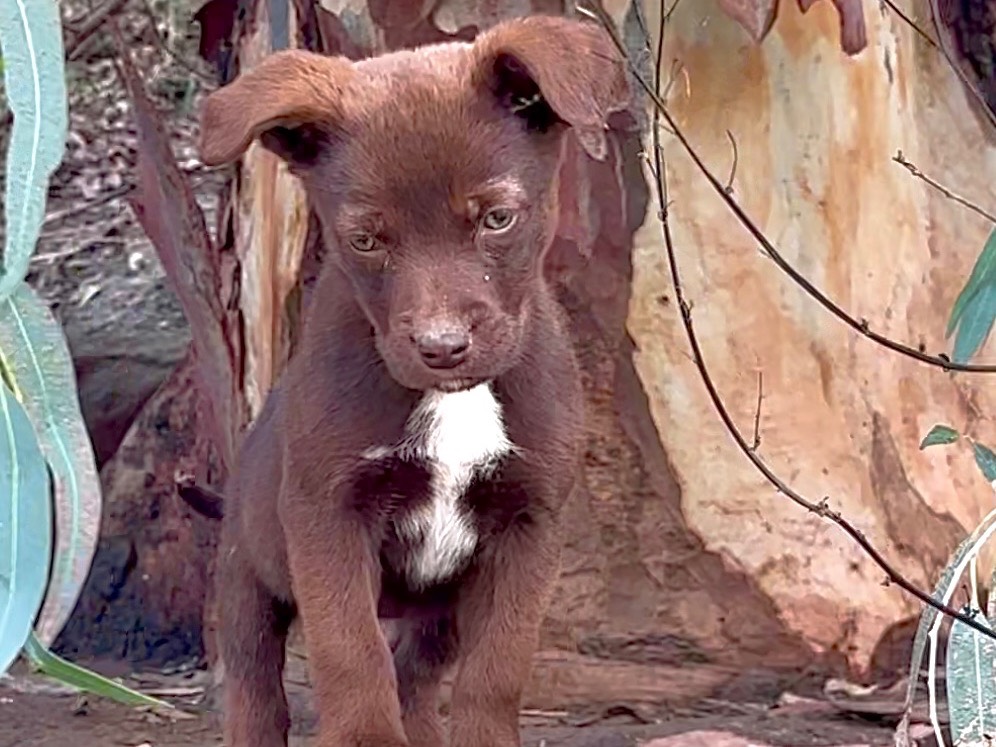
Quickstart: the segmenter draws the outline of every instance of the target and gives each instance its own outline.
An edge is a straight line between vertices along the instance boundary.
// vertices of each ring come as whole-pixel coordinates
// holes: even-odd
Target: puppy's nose
[[[470,340],[469,333],[463,331],[447,330],[423,332],[415,338],[417,349],[423,361],[428,367],[436,369],[447,369],[454,368],[463,362],[467,357],[470,346]]]

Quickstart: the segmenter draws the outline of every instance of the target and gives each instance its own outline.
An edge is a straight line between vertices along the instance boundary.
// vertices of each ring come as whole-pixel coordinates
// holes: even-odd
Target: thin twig
[[[60,210],[51,212],[44,216],[43,227],[86,212],[128,195],[135,189],[135,184],[128,183],[108,190],[93,198]],[[215,171],[219,170],[218,167],[207,167],[199,165],[191,168],[181,167],[181,171],[192,179],[200,179]],[[134,164],[129,164],[130,169],[134,169]]]
[[[760,425],[763,396],[763,371],[758,370],[757,387],[757,397],[754,421],[754,427],[753,440],[751,450],[756,452],[761,444]]]
[[[87,251],[91,245],[98,242],[106,245],[125,246],[126,240],[119,237],[108,236],[104,233],[96,231],[81,235],[78,231],[67,231],[63,234],[43,234],[43,238],[51,240],[62,237],[67,242],[74,242],[70,246],[61,250],[37,254],[31,257],[29,261],[31,265],[48,264],[55,261],[75,256]]]
[[[690,86],[688,77],[683,64],[679,59],[672,60],[671,70],[667,84],[665,87],[661,96],[664,101],[668,100],[673,86],[679,75],[684,75],[685,79],[686,96]]]
[[[108,0],[99,8],[81,25],[79,30],[66,46],[65,53],[66,59],[71,60],[75,59],[77,54],[82,50],[84,43],[94,36],[111,17],[124,9],[129,0]]]
[[[736,174],[738,163],[738,148],[737,143],[731,131],[727,129],[726,132],[731,144],[733,155],[733,159],[729,176],[726,184],[724,188],[727,194],[732,194],[734,190],[733,186]]]
[[[672,15],[675,11],[681,0],[674,0],[670,7],[666,12],[662,14],[660,26],[662,30],[666,24],[670,19]]]
[[[662,12],[659,20],[657,49],[654,59],[654,77],[656,90],[661,91],[660,80],[661,73],[660,68],[663,57],[663,46],[666,26],[672,14],[675,10],[681,0],[674,0],[669,10],[665,13]],[[663,99],[667,99],[676,77],[679,73],[683,71],[683,67],[678,59],[672,61],[671,70],[667,84],[662,94]]]
[[[918,25],[891,0],[882,0],[883,3],[896,15],[927,42],[931,47],[939,48],[938,43],[925,31]]]
[[[106,204],[114,200],[128,195],[135,187],[131,184],[125,184],[107,191],[90,200],[84,201],[70,207],[47,214],[44,218],[44,224],[50,224],[62,221]]]
[[[714,383],[707,366],[692,321],[691,306],[685,297],[670,227],[666,174],[657,122],[651,129],[656,194],[661,210],[659,214],[667,259],[676,301],[680,310],[680,316],[691,350],[694,362],[716,412],[741,451],[755,467],[779,492],[806,510],[834,523],[856,542],[869,557],[885,572],[887,579],[921,601],[947,616],[958,620],[980,633],[996,640],[996,632],[967,615],[937,600],[908,580],[891,565],[860,531],[838,512],[830,509],[827,496],[817,502],[805,498],[775,473],[744,438],[725,405]],[[591,14],[604,25],[625,58],[626,52],[609,18],[597,7]],[[654,113],[654,119],[667,114],[659,106]],[[656,97],[658,93],[647,86],[649,92]]]
[[[742,224],[761,246],[769,258],[787,275],[808,294],[841,322],[866,338],[894,352],[926,364],[948,371],[980,373],[996,373],[996,364],[978,364],[956,363],[946,355],[932,355],[873,331],[866,319],[857,319],[821,291],[789,262],[783,256],[734,198],[726,192],[723,184],[708,167],[669,111],[663,99],[642,77],[632,64],[609,18],[601,15],[602,10],[595,5],[595,10],[580,8],[580,12],[598,20],[609,29],[617,45],[632,70],[635,78],[653,103],[657,114],[663,117],[669,129],[709,183]]]
[[[906,168],[913,176],[923,181],[951,200],[975,212],[992,223],[996,225],[996,216],[977,204],[957,194],[939,182],[926,175],[914,164],[906,159],[901,150],[891,159]]]
[[[149,23],[150,34],[154,43],[159,49],[163,56],[171,59],[182,68],[197,78],[209,88],[215,87],[215,82],[211,76],[198,69],[186,61],[183,56],[171,46],[167,40],[162,37],[157,26],[157,20],[153,9],[147,0],[140,0],[145,15]]]

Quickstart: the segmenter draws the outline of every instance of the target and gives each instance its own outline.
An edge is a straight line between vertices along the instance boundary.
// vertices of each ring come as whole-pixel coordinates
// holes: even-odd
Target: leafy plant
[[[956,331],[952,355],[953,360],[958,363],[966,363],[984,344],[996,322],[996,229],[994,227],[965,285],[956,300],[951,312],[946,331],[946,338]]]
[[[960,747],[989,746],[996,729],[996,642],[956,620],[951,623],[945,658],[945,686],[951,743]],[[948,337],[957,329],[953,353],[953,360],[962,364],[975,355],[985,342],[996,320],[996,232],[994,228],[953,308],[946,332]],[[970,600],[962,611],[991,630],[996,608],[996,570],[991,574],[987,610],[983,610],[979,596],[978,557],[983,547],[996,531],[996,509],[992,509],[953,553],[934,591],[934,597],[947,605],[968,570]],[[927,672],[930,720],[938,746],[946,745],[938,711],[937,672],[938,642],[943,619],[933,607],[925,607],[913,643],[904,714],[896,733],[896,747],[910,746],[909,724],[924,654],[928,653]],[[969,441],[977,467],[996,492],[996,452],[947,424],[935,424],[920,442],[920,449]]]
[[[945,662],[945,683],[952,743],[958,745],[989,745],[989,735],[996,730],[996,642],[958,621],[953,621],[948,639]],[[996,529],[996,509],[993,509],[953,553],[934,591],[934,597],[948,605],[967,568],[970,578],[970,600],[963,611],[990,629],[996,596],[996,587],[990,587],[988,614],[982,610],[979,598],[978,555]],[[896,747],[905,747],[910,744],[908,731],[911,712],[925,650],[929,647],[928,664],[928,690],[931,722],[938,745],[945,745],[939,717],[936,681],[938,642],[943,619],[933,607],[926,607],[922,613],[913,645],[905,712],[896,734]],[[991,449],[945,424],[936,424],[920,443],[921,450],[940,445],[950,445],[964,439],[970,441],[977,466],[985,479],[996,489],[996,458]]]
[[[991,483],[996,481],[996,454],[988,447],[967,436],[963,436],[953,427],[943,424],[935,424],[921,442],[920,447],[921,451],[935,445],[951,445],[962,439],[969,440],[976,463],[986,480]]]
[[[37,670],[77,688],[133,704],[173,710],[172,705],[148,697],[63,660],[47,651],[74,608],[93,559],[99,526],[101,494],[92,446],[81,415],[73,367],[63,333],[50,311],[24,280],[42,225],[50,176],[62,160],[67,126],[67,108],[61,23],[56,0],[34,0],[29,10],[23,0],[0,0],[0,43],[6,96],[14,117],[8,150],[4,202],[7,236],[0,266],[0,675],[22,654]]]
[[[4,549],[0,562],[0,582],[6,591],[0,603],[0,669],[7,670],[29,636],[36,613],[42,602],[48,576],[51,545],[51,503],[49,499],[49,474],[29,417],[5,384],[0,384],[0,469],[8,502],[0,522],[0,544]]]

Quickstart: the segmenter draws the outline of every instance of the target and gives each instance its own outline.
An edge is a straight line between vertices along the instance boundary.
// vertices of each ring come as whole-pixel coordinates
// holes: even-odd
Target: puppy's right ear
[[[572,127],[585,151],[598,161],[607,156],[605,132],[609,115],[626,109],[630,102],[630,90],[625,65],[610,36],[599,24],[560,16],[532,15],[504,21],[481,34],[473,45],[478,59],[477,76],[506,108],[527,120],[531,118],[543,124],[550,116]]]
[[[228,163],[242,155],[254,139],[259,138],[262,145],[294,166],[306,166],[315,160],[323,143],[333,136],[341,123],[343,114],[342,99],[343,91],[355,73],[349,60],[342,57],[331,57],[302,50],[284,50],[272,54],[225,86],[208,95],[201,110],[200,156],[203,163],[212,166]]]

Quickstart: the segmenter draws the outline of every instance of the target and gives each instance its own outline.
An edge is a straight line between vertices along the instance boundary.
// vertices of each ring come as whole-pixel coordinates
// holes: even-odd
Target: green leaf
[[[43,598],[48,578],[52,538],[50,481],[49,473],[31,422],[6,385],[0,382],[0,673],[6,672],[27,640]]]
[[[992,450],[985,446],[974,441],[972,445],[975,458],[977,464],[987,481],[993,483],[996,479],[996,454]]]
[[[24,278],[43,222],[49,178],[63,158],[67,128],[67,107],[61,22],[57,0],[0,0],[0,47],[4,61],[5,94],[14,119],[7,155],[6,189],[3,202],[6,222],[6,241],[0,269],[0,300],[6,298]]]
[[[170,703],[140,693],[120,683],[104,677],[63,659],[48,650],[32,632],[29,636],[24,648],[25,653],[37,670],[63,683],[79,690],[92,693],[127,705],[151,707],[165,712],[176,713],[177,709]]]
[[[919,448],[922,450],[930,446],[937,445],[950,444],[956,442],[959,437],[958,431],[949,426],[941,424],[936,424],[921,441]]]
[[[946,331],[947,338],[957,329],[952,357],[956,363],[966,363],[984,343],[990,333],[996,318],[996,228],[991,233],[952,309]]]
[[[88,573],[97,544],[101,512],[101,487],[92,446],[80,409],[73,363],[61,328],[47,306],[26,283],[21,283],[7,299],[0,302],[0,366],[34,425],[42,451],[53,473],[55,505],[55,550],[51,578],[36,628],[39,637],[45,646],[50,646],[70,616]]]
[[[981,288],[966,308],[959,324],[951,359],[958,363],[967,363],[985,343],[996,320],[996,282]]]
[[[996,244],[996,229],[992,230],[982,251],[979,256],[967,281],[955,302],[950,316],[945,335],[949,337],[956,327],[968,303],[981,286],[985,284],[996,272]]]
[[[989,745],[989,735],[996,733],[996,641],[973,630],[966,625],[955,620],[952,624],[945,663],[948,705],[952,742],[957,745]],[[987,627],[991,626],[981,611],[976,611],[975,619]]]

